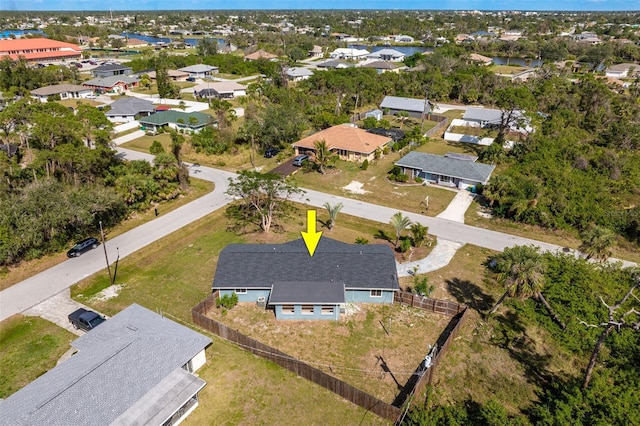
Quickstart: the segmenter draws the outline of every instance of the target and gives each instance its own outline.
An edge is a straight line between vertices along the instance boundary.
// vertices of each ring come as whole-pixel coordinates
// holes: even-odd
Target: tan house
[[[330,151],[337,154],[343,160],[361,162],[365,160],[371,161],[375,159],[376,150],[381,149],[393,142],[390,137],[378,135],[370,133],[351,124],[340,124],[320,131],[297,142],[292,145],[295,151],[296,155],[303,153],[311,153],[315,152],[315,143],[322,140],[325,141]]]
[[[488,66],[492,64],[493,60],[494,59],[479,54],[473,53],[472,52],[469,56],[470,61],[479,65]]]
[[[261,49],[257,51],[247,55],[244,56],[245,61],[253,61],[261,59],[272,60],[277,59],[277,55],[272,54]]]
[[[168,69],[170,70],[167,70],[168,77],[173,81],[184,81],[191,75],[187,72],[179,71],[178,70],[174,70]],[[156,79],[156,71],[151,71],[147,73],[146,73],[149,77],[150,79],[155,81]]]

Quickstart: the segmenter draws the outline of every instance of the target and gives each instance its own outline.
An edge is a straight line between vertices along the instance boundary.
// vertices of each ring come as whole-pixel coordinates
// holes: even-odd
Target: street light
[[[107,252],[105,238],[101,220],[99,222],[100,230],[102,242],[103,247],[108,271],[110,283],[113,284],[113,280],[112,276],[109,262]]]

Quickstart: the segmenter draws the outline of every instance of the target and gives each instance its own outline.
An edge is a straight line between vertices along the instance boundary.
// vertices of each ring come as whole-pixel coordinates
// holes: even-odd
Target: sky
[[[106,10],[110,8],[114,11],[139,10],[244,10],[278,9],[282,10],[297,9],[361,9],[378,10],[401,9],[446,10],[526,10],[549,11],[640,11],[640,0],[475,0],[421,0],[417,1],[397,0],[369,0],[365,2],[337,2],[333,0],[210,0],[111,0],[102,2],[97,0],[0,0],[0,11],[85,11]]]

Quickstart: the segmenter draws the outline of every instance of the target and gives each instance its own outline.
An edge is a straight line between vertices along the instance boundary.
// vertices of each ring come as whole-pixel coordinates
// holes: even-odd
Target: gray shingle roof
[[[427,114],[430,110],[430,105],[428,101],[425,108],[425,99],[419,99],[409,98],[390,96],[385,96],[385,97],[380,105],[381,110],[386,108],[394,110],[401,110],[409,112],[417,112],[422,113],[423,111]]]
[[[291,281],[287,282],[274,282],[269,298],[269,305],[288,304],[338,304],[345,303],[345,294],[344,283],[338,282],[306,282]]]
[[[346,289],[398,289],[397,274],[394,255],[389,246],[378,244],[370,244],[364,245],[344,243],[322,236],[313,257],[309,256],[307,249],[302,239],[295,240],[284,244],[235,244],[226,246],[220,254],[213,282],[213,289],[259,288],[270,289],[274,283],[295,281],[302,283],[325,282],[335,282],[344,283]]]
[[[485,121],[491,123],[499,124],[501,122],[502,114],[500,110],[485,108],[467,108],[463,116],[463,120],[481,121]]]
[[[111,109],[104,115],[111,116],[121,116],[132,115],[134,116],[142,112],[147,112],[152,113],[155,109],[153,103],[147,100],[131,97],[127,97],[118,99],[111,104],[110,105]]]
[[[181,71],[189,73],[201,73],[213,71],[218,69],[218,67],[202,64],[198,64],[190,66],[189,66],[177,69],[179,70],[177,71]]]
[[[212,117],[207,114],[199,112],[192,112],[188,113],[180,111],[170,110],[166,111],[161,111],[138,120],[140,124],[146,124],[159,126],[166,125],[170,123],[177,124],[181,119],[185,126],[196,128],[206,125],[212,121]],[[197,121],[193,124],[191,124],[190,120],[193,116]]]
[[[93,69],[92,72],[112,71],[127,70],[131,70],[131,68],[129,67],[118,64],[103,64]]]
[[[210,339],[186,327],[176,323],[138,305],[133,304],[108,320],[99,327],[75,340],[71,345],[80,350],[75,355],[4,400],[0,406],[0,425],[102,425],[111,423],[154,388],[175,370],[183,366],[210,343]],[[171,389],[165,388],[163,392],[168,393]]]
[[[429,173],[448,176],[482,183],[486,183],[496,166],[465,160],[412,151],[400,159],[395,163],[397,166],[420,170]]]
[[[291,67],[293,68],[288,68],[286,71],[287,76],[294,77],[300,77],[309,76],[313,75],[313,72],[307,68],[303,67]]]
[[[140,79],[136,76],[132,76],[119,75],[115,76],[111,76],[102,78],[96,78],[83,82],[83,86],[94,86],[108,88],[114,87],[118,82],[122,82],[128,84],[136,82]]]

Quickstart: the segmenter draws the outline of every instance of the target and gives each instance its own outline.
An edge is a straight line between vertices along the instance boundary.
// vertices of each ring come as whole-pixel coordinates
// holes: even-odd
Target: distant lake
[[[0,33],[0,38],[8,38],[12,35],[17,36],[15,37],[20,37],[26,34],[43,34],[45,33],[41,30],[5,30],[1,32]]]
[[[356,44],[351,44],[346,47],[357,49],[365,49],[371,53],[385,49],[392,49],[400,52],[407,56],[411,56],[415,53],[422,53],[428,51],[433,51],[433,49],[429,48],[414,46],[376,46]]]
[[[152,44],[163,43],[169,43],[173,41],[179,40],[181,39],[177,36],[173,38],[167,37],[160,37],[148,36],[134,33],[122,32],[121,35],[129,38],[133,38],[145,41]],[[200,39],[198,38],[183,38],[184,42],[191,45],[196,45]],[[222,38],[208,37],[204,37],[208,39],[217,41],[218,45],[223,45],[227,42]]]

